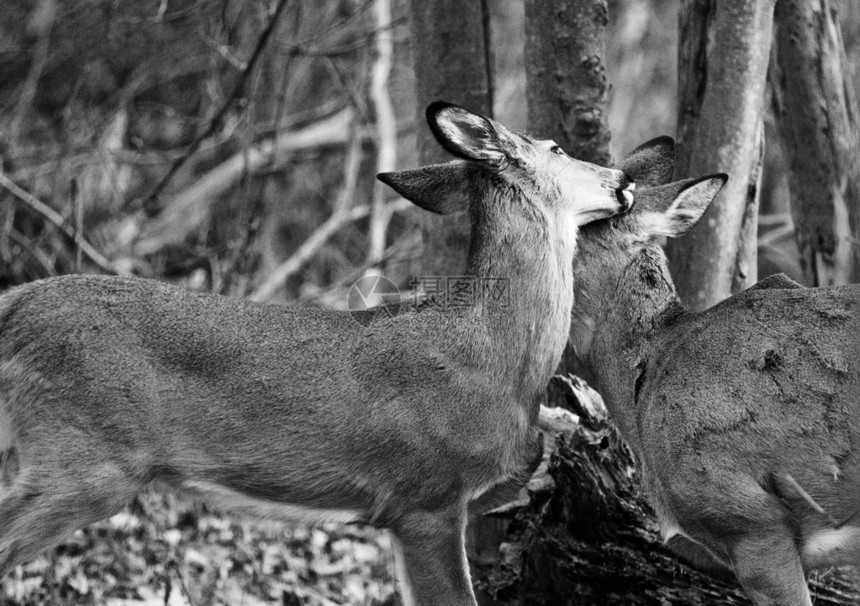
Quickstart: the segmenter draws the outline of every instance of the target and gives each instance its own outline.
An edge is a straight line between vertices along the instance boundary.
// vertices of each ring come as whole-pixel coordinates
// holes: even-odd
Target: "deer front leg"
[[[757,606],[808,606],[812,604],[797,548],[791,532],[788,528],[770,529],[765,528],[757,531],[753,529],[731,547],[732,563],[736,576],[751,600]]]
[[[466,508],[463,504],[439,511],[410,513],[406,515],[392,528],[395,557],[402,601],[405,606],[477,606],[471,584],[464,543],[464,536],[466,517]]]

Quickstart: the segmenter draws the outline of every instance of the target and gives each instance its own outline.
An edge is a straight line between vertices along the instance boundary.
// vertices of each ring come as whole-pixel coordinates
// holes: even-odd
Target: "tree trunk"
[[[526,44],[525,48],[528,118],[528,129],[531,134],[552,139],[573,157],[605,166],[609,165],[608,91],[609,87],[603,62],[606,55],[605,32],[607,21],[607,0],[525,0]]]
[[[791,166],[790,180],[791,206],[804,279],[808,286],[823,286],[860,281],[860,150],[855,100],[835,7],[832,0],[779,0],[775,20],[777,53],[776,79],[773,84],[774,108]]]
[[[420,164],[427,164],[449,161],[453,157],[442,149],[426,125],[424,118],[425,109],[431,101],[440,100],[456,103],[476,112],[492,117],[493,99],[492,61],[489,25],[489,9],[486,0],[410,0],[413,60],[416,77],[417,125],[417,142]],[[442,217],[425,212],[420,219],[424,239],[420,271],[422,276],[457,276],[464,272],[467,257],[470,227],[466,212]],[[470,506],[470,519],[467,529],[467,549],[473,577],[480,577],[482,567],[491,566],[496,560],[500,538],[507,527],[499,520],[479,515],[489,507],[483,501]]]
[[[760,168],[762,159],[764,94],[772,33],[774,0],[749,0],[741,2],[718,2],[714,0],[683,0],[680,12],[678,150],[677,177],[697,176],[718,172],[728,173],[731,179],[701,221],[681,239],[670,241],[668,251],[673,275],[680,295],[687,305],[696,310],[705,309],[756,281],[756,249],[755,242]]]
[[[423,164],[442,162],[452,159],[439,145],[424,123],[424,111],[428,104],[437,99],[459,104],[473,111],[492,117],[492,81],[490,37],[488,30],[489,13],[486,0],[410,0],[411,16],[413,60],[416,76],[418,139],[419,160]],[[428,276],[459,275],[464,269],[468,246],[469,227],[466,215],[458,214],[445,217],[434,216],[422,217],[425,240],[421,272]]]
[[[574,158],[606,166],[611,165],[609,148],[608,105],[609,84],[604,63],[606,55],[606,30],[608,14],[607,0],[559,0],[552,2],[541,0],[525,0],[525,55],[528,132],[537,136],[552,139]],[[569,347],[564,353],[559,370],[590,378]]]

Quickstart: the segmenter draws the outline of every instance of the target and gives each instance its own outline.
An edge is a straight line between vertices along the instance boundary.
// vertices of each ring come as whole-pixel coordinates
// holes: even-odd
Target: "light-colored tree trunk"
[[[680,9],[678,144],[677,178],[721,172],[730,174],[729,182],[701,221],[683,238],[668,242],[670,264],[680,296],[689,307],[698,310],[707,308],[756,281],[756,237],[759,182],[762,160],[764,95],[771,43],[775,0],[746,0],[734,2],[719,2],[715,0],[683,0]]]
[[[609,87],[603,62],[606,55],[605,30],[607,22],[607,4],[605,0],[525,0],[525,19],[526,41],[525,51],[528,116],[528,131],[535,135],[553,139],[573,157],[603,165],[609,165],[608,91]]]
[[[791,193],[791,206],[804,280],[809,286],[822,286],[860,281],[860,145],[853,85],[847,63],[835,6],[832,0],[779,0],[775,20],[777,66],[773,86],[774,108],[791,167],[789,182]]]
[[[424,123],[424,112],[427,105],[434,100],[443,100],[459,104],[473,111],[492,117],[492,79],[490,37],[488,29],[489,9],[485,0],[411,0],[412,51],[416,77],[417,109],[417,131],[419,158],[422,164],[446,161],[452,159],[441,147]],[[468,218],[463,213],[445,217],[433,216],[422,217],[425,239],[421,271],[423,275],[459,275],[465,267],[469,231]]]

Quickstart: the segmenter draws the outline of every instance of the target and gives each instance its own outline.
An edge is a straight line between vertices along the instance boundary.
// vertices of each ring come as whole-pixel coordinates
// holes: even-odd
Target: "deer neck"
[[[634,450],[640,452],[637,425],[638,390],[648,362],[649,343],[660,336],[667,325],[686,313],[676,293],[665,255],[659,246],[653,245],[640,251],[614,284],[609,279],[601,282],[607,286],[596,293],[590,292],[577,300],[573,315],[574,333],[586,326],[592,329],[589,343],[583,354],[578,352],[590,371],[613,419]]]
[[[484,337],[493,343],[479,357],[493,366],[493,373],[514,381],[519,396],[531,401],[534,392],[542,390],[558,364],[567,339],[573,295],[572,263],[576,233],[562,234],[564,227],[557,225],[555,219],[538,210],[539,206],[525,203],[522,198],[525,194],[512,187],[505,189],[496,183],[473,205],[471,249],[466,274],[491,290],[484,291],[470,312],[482,328]]]

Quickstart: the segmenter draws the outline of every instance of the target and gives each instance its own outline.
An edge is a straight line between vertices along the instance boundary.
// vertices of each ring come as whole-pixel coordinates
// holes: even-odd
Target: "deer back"
[[[696,478],[704,468],[709,475],[745,473],[767,485],[787,474],[794,478],[836,517],[860,506],[860,311],[860,285],[810,289],[750,289],[702,313],[686,315],[660,333],[647,347],[638,405],[643,452],[652,470],[674,469],[672,483],[687,484],[685,508],[701,510],[701,502],[695,502]]]

